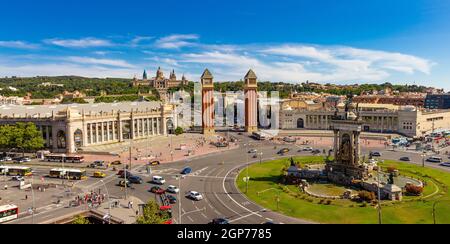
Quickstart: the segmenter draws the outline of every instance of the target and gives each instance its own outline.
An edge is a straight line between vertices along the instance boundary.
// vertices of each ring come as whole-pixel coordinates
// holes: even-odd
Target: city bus
[[[79,163],[83,163],[84,161],[84,156],[78,156],[80,155],[72,156],[68,156],[64,154],[50,154],[44,156],[44,161],[52,162],[56,162]]]
[[[53,162],[64,162],[66,155],[64,154],[48,154],[50,155],[45,155],[44,157],[44,161]]]
[[[24,176],[22,177],[31,176],[32,174],[32,170],[30,167],[16,166],[0,166],[0,172],[1,174],[5,174],[9,176]]]
[[[87,179],[87,174],[85,170],[73,169],[52,169],[51,171],[50,169],[49,176],[51,178],[56,178],[74,180],[82,180]]]
[[[65,162],[72,163],[83,163],[84,161],[84,156],[80,156],[76,155],[77,156],[66,156],[65,158]]]
[[[19,210],[17,206],[15,205],[2,205],[4,206],[0,206],[0,223],[3,223],[17,219],[18,219],[19,214]]]

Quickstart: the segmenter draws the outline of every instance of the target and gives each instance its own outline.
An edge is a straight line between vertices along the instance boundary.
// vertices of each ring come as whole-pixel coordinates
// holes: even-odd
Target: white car
[[[166,191],[170,193],[177,193],[179,192],[179,188],[175,186],[172,185],[168,186],[168,187]]]
[[[302,151],[309,152],[315,150],[311,147],[306,147],[302,149],[304,150]]]
[[[24,157],[21,159],[25,162],[31,162],[31,159],[28,157]]]
[[[24,181],[25,180],[24,177],[20,176],[15,176],[11,179],[14,181]]]
[[[153,176],[152,181],[154,184],[164,185],[166,181],[165,180],[163,177],[159,176]]]
[[[8,157],[5,157],[1,160],[6,161],[12,161],[12,158],[7,156]]]
[[[203,199],[203,196],[198,192],[194,191],[190,191],[188,195],[188,197],[194,200],[199,201]]]

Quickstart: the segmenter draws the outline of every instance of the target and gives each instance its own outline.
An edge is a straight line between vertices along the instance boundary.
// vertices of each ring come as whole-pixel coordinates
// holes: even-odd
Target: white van
[[[428,162],[438,163],[442,163],[443,159],[440,157],[433,156],[427,159]]]
[[[164,185],[166,181],[165,180],[163,177],[159,176],[153,176],[152,181],[154,184]]]

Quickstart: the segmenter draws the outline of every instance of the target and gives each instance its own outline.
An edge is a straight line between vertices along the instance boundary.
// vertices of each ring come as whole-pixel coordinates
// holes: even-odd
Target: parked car
[[[151,193],[155,193],[156,194],[161,195],[165,193],[165,190],[158,186],[155,186],[151,188],[150,191]]]
[[[136,184],[142,184],[143,182],[142,178],[138,176],[132,176],[128,178],[131,183]]]
[[[446,167],[450,167],[450,162],[443,162],[445,163],[441,163],[440,165]]]
[[[402,157],[401,156],[400,161],[403,161],[408,162],[412,160],[408,157]]]
[[[28,157],[22,157],[22,160],[25,162],[31,162],[31,159]]]
[[[283,140],[285,142],[291,143],[295,143],[296,142],[296,138],[292,137],[284,137]]]
[[[177,203],[177,198],[175,196],[171,195],[168,195],[166,196],[168,201],[169,201],[170,204],[174,204]]]
[[[152,161],[147,164],[149,165],[156,166],[161,164],[160,161]]]
[[[118,178],[125,178],[125,170],[120,170],[117,175],[120,177]],[[134,176],[128,171],[126,171],[126,174],[127,178]]]
[[[179,188],[175,186],[171,185],[169,186],[168,186],[166,191],[170,193],[175,193],[175,194],[179,192]]]
[[[310,152],[313,154],[320,154],[321,152],[321,150],[317,149],[314,150]]]
[[[3,162],[12,161],[12,158],[8,156],[7,156],[5,157],[4,157],[1,159],[0,160],[1,161]]]
[[[223,218],[217,218],[213,219],[210,223],[211,224],[219,225],[222,224],[229,224],[229,221],[227,219]]]
[[[304,150],[302,151],[307,152],[312,152],[314,149],[311,147],[306,147],[302,149]]]
[[[13,159],[14,163],[23,163],[28,162],[22,157],[18,157]]]
[[[370,152],[369,156],[374,157],[380,157],[383,155],[381,153],[376,151],[371,151],[373,152]]]
[[[192,173],[192,168],[188,167],[184,168],[181,172],[182,175],[186,175]]]
[[[190,191],[187,196],[189,198],[196,201],[199,201],[203,199],[203,196],[198,192],[194,191]]]
[[[163,177],[159,176],[153,176],[152,181],[152,183],[160,185],[164,185],[166,181],[165,180]]]
[[[108,167],[107,163],[104,161],[97,160],[99,161],[95,161],[89,165],[88,164],[88,168],[93,168],[104,167]]]
[[[12,180],[15,181],[24,181],[25,180],[24,177],[20,176],[16,176],[12,177]]]
[[[118,160],[116,161],[111,162],[111,165],[118,166],[116,165],[121,165],[122,164],[121,161]]]
[[[427,162],[438,163],[442,163],[443,159],[441,157],[433,156],[431,157],[430,157],[426,160]]]
[[[98,171],[96,172],[94,172],[93,177],[96,178],[105,178],[106,176],[106,174],[102,172]]]
[[[287,148],[284,148],[282,149],[277,153],[281,155],[289,152],[291,150]]]
[[[247,152],[250,154],[257,153],[257,150],[255,149],[251,149]]]

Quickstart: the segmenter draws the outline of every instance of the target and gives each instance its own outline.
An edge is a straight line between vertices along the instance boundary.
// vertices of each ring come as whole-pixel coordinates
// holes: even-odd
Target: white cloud
[[[180,48],[194,45],[195,44],[191,41],[199,40],[199,36],[194,34],[184,34],[186,35],[175,34],[158,39],[155,43],[156,47],[164,49],[178,49]]]
[[[150,40],[154,39],[154,37],[146,36],[137,36],[130,41],[132,47],[137,47],[141,42]]]
[[[34,49],[38,49],[40,45],[28,43],[23,41],[0,41],[0,47],[8,48],[21,49],[27,49],[29,50]]]
[[[21,70],[26,74],[43,75],[49,75],[49,73],[70,74],[86,76],[98,75],[102,77],[108,76],[131,77],[145,68],[154,69],[159,66],[169,69],[176,68],[178,73],[199,74],[206,68],[210,69],[217,80],[241,80],[250,67],[254,69],[261,80],[296,82],[302,82],[307,80],[319,82],[385,82],[394,77],[423,77],[430,74],[434,63],[427,59],[407,54],[342,46],[328,46],[297,44],[277,44],[269,45],[255,44],[239,45],[217,44],[207,44],[198,42],[199,36],[194,34],[187,35],[171,35],[157,39],[150,45],[142,45],[144,41],[154,39],[150,37],[140,36],[122,42],[91,38],[67,40],[59,39],[46,40],[45,42],[53,45],[76,48],[103,46],[114,46],[114,48],[104,48],[97,50],[89,50],[77,49],[68,57],[48,56],[44,58],[9,56],[11,60],[5,61],[0,76],[9,75],[22,76]],[[98,57],[113,53],[117,54],[114,59]],[[60,67],[62,72],[50,71],[51,67]],[[17,68],[13,67],[12,63],[18,64]],[[198,81],[198,76],[190,77]],[[95,54],[97,58],[88,57]],[[141,61],[146,63],[137,65]],[[38,68],[42,68],[41,74]],[[4,68],[9,66],[10,70]],[[190,47],[185,49],[181,47]]]
[[[107,47],[115,45],[111,42],[111,41],[103,39],[92,38],[88,37],[90,38],[76,39],[48,39],[43,41],[48,44],[62,47],[73,48],[80,48],[101,47]]]
[[[69,57],[66,57],[62,59],[69,62],[71,62],[83,64],[87,64],[102,65],[118,67],[127,68],[134,68],[135,66],[131,64],[124,60],[114,59],[102,59],[87,57],[82,57],[73,56]]]

